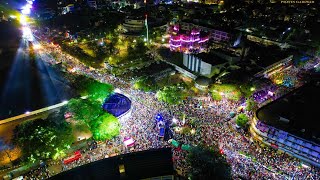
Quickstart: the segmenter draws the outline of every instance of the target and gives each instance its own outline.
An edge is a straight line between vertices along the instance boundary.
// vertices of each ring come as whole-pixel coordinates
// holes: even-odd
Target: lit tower
[[[147,14],[147,7],[146,0],[144,0],[145,8],[145,24],[147,33],[146,31],[146,37],[147,43],[149,43],[149,39],[148,35],[149,37],[148,32],[148,27]]]

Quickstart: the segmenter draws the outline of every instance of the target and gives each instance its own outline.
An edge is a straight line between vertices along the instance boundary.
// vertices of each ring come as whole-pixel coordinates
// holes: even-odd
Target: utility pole
[[[146,31],[146,35],[147,45],[149,43],[149,39],[148,28],[147,13],[147,5],[146,0],[144,0],[145,8],[145,25],[146,29],[147,33]]]

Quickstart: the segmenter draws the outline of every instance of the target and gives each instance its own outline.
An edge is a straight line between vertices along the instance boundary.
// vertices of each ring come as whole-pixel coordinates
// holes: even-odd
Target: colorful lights
[[[205,48],[203,47],[205,42],[206,42],[210,39],[207,37],[202,37],[200,32],[198,29],[194,29],[190,32],[186,34],[183,34],[179,33],[179,27],[178,25],[174,25],[172,28],[172,33],[169,39],[170,49],[174,51],[181,51],[186,53],[188,52],[192,52],[196,51],[199,52],[204,50]]]

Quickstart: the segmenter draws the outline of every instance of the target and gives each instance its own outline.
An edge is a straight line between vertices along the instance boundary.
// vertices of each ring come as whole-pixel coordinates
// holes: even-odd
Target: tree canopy
[[[236,101],[240,99],[242,95],[240,90],[236,85],[230,84],[214,84],[210,89],[213,99],[217,100],[221,100],[223,98],[221,97],[226,97],[227,99],[234,100]]]
[[[209,149],[203,146],[199,146],[195,147],[192,147],[190,152],[187,157],[187,162],[191,167],[190,173],[189,176],[191,179],[231,179],[231,168],[227,162],[224,156],[222,156],[218,150],[214,149]]]
[[[101,102],[106,98],[111,95],[114,89],[112,85],[110,84],[106,84],[85,76],[81,75],[79,76],[77,76],[73,79],[72,80],[74,85],[78,92],[81,96],[88,96],[89,99],[97,100]]]
[[[118,119],[112,115],[107,113],[104,114],[95,120],[90,122],[90,128],[93,135],[94,139],[99,140],[104,140],[108,139],[109,140],[118,135],[119,135],[120,131],[120,124]]]
[[[248,117],[246,116],[247,115],[242,113],[240,114],[236,117],[236,124],[241,127],[243,128],[247,125],[248,119]]]
[[[142,78],[135,82],[134,87],[136,89],[137,89],[147,92],[154,91],[156,89],[156,85],[154,83],[152,78],[146,77],[144,78]]]
[[[177,104],[181,103],[184,98],[186,97],[186,93],[184,92],[183,87],[177,86],[167,86],[162,89],[158,91],[156,95],[159,101],[161,101],[165,102],[169,104]]]
[[[75,120],[82,121],[88,123],[93,120],[94,120],[104,113],[106,113],[102,110],[101,105],[102,105],[100,102],[92,100],[93,99],[70,99],[68,103],[68,110],[72,113]]]
[[[22,149],[23,159],[28,162],[35,162],[36,160],[52,158],[56,157],[56,154],[59,154],[70,147],[74,139],[71,127],[64,119],[63,112],[58,114],[50,114],[46,120],[39,119],[25,122],[17,126],[14,131],[13,139],[13,143],[18,146]]]
[[[249,111],[253,110],[257,105],[257,104],[254,100],[253,98],[250,98],[246,100],[246,110]]]

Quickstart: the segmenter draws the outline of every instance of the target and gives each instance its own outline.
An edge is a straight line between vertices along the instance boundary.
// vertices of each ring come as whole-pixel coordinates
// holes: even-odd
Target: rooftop
[[[49,179],[56,180],[70,180],[74,179],[81,180],[89,180],[93,179],[97,180],[101,179],[102,180],[111,179],[109,180],[124,179],[141,179],[153,177],[172,175],[174,174],[173,166],[171,148],[164,148],[162,149],[156,149],[126,154],[121,155],[104,159],[80,166],[52,177]],[[120,173],[120,169],[125,171],[124,173]]]
[[[198,53],[200,54],[195,54],[195,56],[201,59],[201,60],[214,66],[217,65],[222,64],[227,62],[227,61],[212,53]]]
[[[246,46],[250,47],[249,53],[248,54],[248,58],[251,59],[256,62],[257,65],[261,68],[265,68],[277,62],[286,58],[293,54],[289,51],[282,51],[279,47],[275,46],[266,46],[260,45],[256,43],[246,42],[249,44]]]
[[[290,93],[279,99],[274,101],[267,105],[261,108],[257,112],[257,117],[262,121],[267,124],[288,132],[302,138],[312,141],[316,143],[320,143],[320,132],[319,111],[318,104],[320,101],[320,86],[315,84],[308,84]]]

